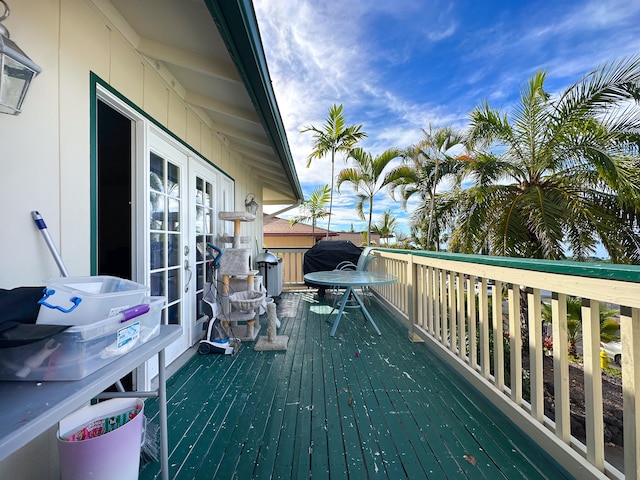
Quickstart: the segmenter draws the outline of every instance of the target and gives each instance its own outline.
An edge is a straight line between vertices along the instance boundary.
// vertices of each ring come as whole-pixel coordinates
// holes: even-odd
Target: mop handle
[[[38,211],[32,211],[31,214],[34,221],[38,227],[61,273],[62,277],[68,277],[69,274],[57,249],[49,233],[46,225],[42,217]]]

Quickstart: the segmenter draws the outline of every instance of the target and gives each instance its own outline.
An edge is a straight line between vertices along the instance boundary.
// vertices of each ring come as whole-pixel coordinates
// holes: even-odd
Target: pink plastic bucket
[[[102,480],[134,480],[138,478],[141,446],[143,432],[144,402],[137,398],[124,398],[122,399],[113,399],[82,408],[59,422],[58,437],[58,448],[61,480],[79,480],[83,479]],[[61,439],[95,419],[106,418],[137,407],[141,410],[131,420],[111,431],[96,437],[78,441],[66,441]]]

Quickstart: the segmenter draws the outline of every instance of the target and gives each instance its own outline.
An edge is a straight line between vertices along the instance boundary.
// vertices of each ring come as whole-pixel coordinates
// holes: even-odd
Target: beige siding
[[[289,248],[291,247],[308,248],[312,247],[315,243],[314,237],[308,236],[286,236],[274,236],[264,237],[264,244],[266,248],[274,248],[278,247]]]
[[[11,5],[11,17],[5,23],[13,38],[44,70],[35,80],[26,100],[23,113],[16,117],[0,115],[3,155],[0,182],[3,204],[15,206],[6,210],[0,233],[1,269],[0,288],[42,283],[44,279],[60,274],[30,216],[31,209],[41,212],[70,272],[76,276],[90,273],[90,72],[95,73],[123,96],[236,180],[235,203],[242,210],[246,194],[254,191],[260,204],[261,182],[243,167],[241,157],[231,152],[227,142],[204,115],[182,101],[183,88],[158,64],[152,64],[135,50],[137,37],[103,0],[22,0]],[[262,220],[260,215],[256,222],[242,231],[252,239],[252,250],[262,243]]]

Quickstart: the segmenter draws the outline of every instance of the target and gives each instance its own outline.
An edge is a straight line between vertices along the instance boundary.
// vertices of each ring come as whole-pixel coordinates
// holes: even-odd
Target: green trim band
[[[599,262],[556,261],[552,260],[530,259],[480,255],[462,254],[447,252],[417,251],[380,248],[375,248],[378,250],[438,259],[452,261],[532,271],[559,274],[640,283],[640,266],[615,264]]]

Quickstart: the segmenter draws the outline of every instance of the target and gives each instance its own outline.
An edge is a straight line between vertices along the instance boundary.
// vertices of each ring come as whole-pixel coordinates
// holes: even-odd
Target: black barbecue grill
[[[344,241],[324,240],[317,243],[304,254],[303,265],[303,273],[305,274],[320,271],[334,270],[341,262],[348,261],[356,265],[363,250],[349,241]],[[314,288],[318,288],[318,294],[323,297],[326,287],[310,283],[305,281],[305,285]]]

